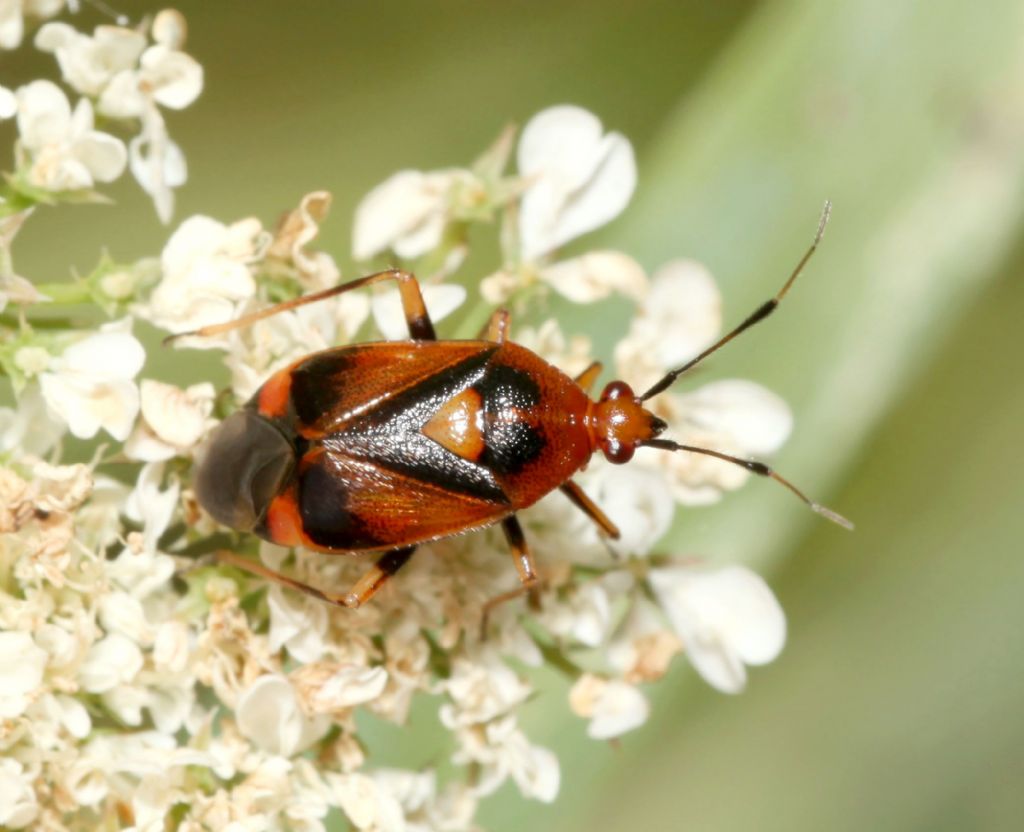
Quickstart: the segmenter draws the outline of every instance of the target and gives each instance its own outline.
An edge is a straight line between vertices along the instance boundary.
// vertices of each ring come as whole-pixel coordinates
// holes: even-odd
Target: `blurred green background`
[[[852,535],[819,521],[774,486],[753,483],[715,508],[679,512],[669,551],[751,563],[768,575],[790,617],[789,647],[773,666],[753,672],[749,691],[734,699],[712,693],[680,663],[653,692],[652,720],[615,747],[587,741],[582,721],[566,718],[565,683],[547,676],[525,719],[528,734],[557,751],[563,766],[562,794],[553,807],[524,802],[508,788],[487,803],[480,822],[489,830],[580,830],[1008,829],[1024,827],[1024,557],[1024,382],[1024,7],[1019,0],[819,3],[813,0],[649,2],[235,2],[180,3],[191,25],[189,49],[206,67],[207,91],[192,109],[168,119],[191,167],[174,222],[199,211],[226,221],[254,214],[268,223],[313,188],[332,190],[336,202],[322,239],[350,276],[349,232],[354,205],[369,188],[400,167],[433,168],[467,163],[510,122],[562,101],[584,105],[635,142],[642,177],[634,203],[599,239],[631,253],[650,269],[684,254],[706,262],[722,284],[728,320],[736,320],[774,291],[808,242],[826,196],[835,206],[823,249],[779,315],[718,357],[703,377],[749,376],[780,392],[793,406],[798,426],[777,467],[858,523]],[[66,278],[69,263],[87,272],[106,241],[119,261],[156,253],[167,237],[145,197],[130,183],[116,190],[116,206],[42,212],[15,246],[19,271],[39,281]],[[412,764],[437,757],[432,710],[422,708],[405,731],[386,733],[391,761]],[[27,50],[2,56],[3,82],[9,87],[52,69],[51,60]],[[174,356],[155,352],[148,371],[166,372]],[[80,26],[99,21],[88,9]]]

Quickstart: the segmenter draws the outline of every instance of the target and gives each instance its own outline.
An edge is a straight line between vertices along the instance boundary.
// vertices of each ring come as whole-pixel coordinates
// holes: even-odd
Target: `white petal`
[[[145,51],[140,62],[140,75],[143,83],[150,89],[154,99],[163,106],[173,109],[181,109],[194,102],[203,89],[203,68],[195,59],[185,53],[171,49],[160,44],[156,44]]]
[[[41,684],[48,657],[47,652],[36,645],[31,635],[21,631],[0,632],[0,718],[12,718],[20,715],[27,703],[26,696],[36,690]]]
[[[658,365],[666,370],[683,364],[715,341],[721,328],[722,316],[720,292],[710,272],[701,264],[692,260],[679,259],[668,263],[658,269],[652,277],[650,293],[641,308],[636,325],[651,337],[651,348]]]
[[[329,713],[344,710],[373,700],[380,696],[387,684],[388,672],[382,667],[364,667],[357,665],[345,665],[329,678],[325,680],[310,698],[310,705],[315,713]]]
[[[628,202],[636,185],[636,168],[631,144],[619,134],[602,135],[600,121],[586,110],[571,106],[558,106],[539,113],[524,128],[518,151],[519,170],[531,182],[522,199],[520,215],[520,240],[523,259],[534,260],[575,237],[601,226],[619,214]]]
[[[18,128],[23,144],[31,150],[38,150],[47,145],[64,141],[69,134],[71,123],[71,108],[67,98],[58,86],[47,80],[38,80],[20,88],[17,92],[18,104]]]
[[[647,720],[650,709],[647,700],[637,688],[619,680],[607,680],[585,673],[574,685],[569,694],[574,711],[591,719],[587,732],[592,739],[610,739],[637,728]]]
[[[793,423],[791,411],[785,401],[775,394],[754,382],[730,379],[710,383],[680,398],[681,407],[685,408],[686,420],[704,430],[725,436],[731,447],[749,455],[763,455],[772,453],[779,449],[791,432]]]
[[[151,462],[143,465],[134,488],[125,501],[124,514],[131,519],[144,524],[144,549],[148,552],[155,552],[157,540],[167,528],[177,506],[180,488],[177,482],[172,483],[166,490],[160,490],[164,467],[160,462]]]
[[[62,355],[62,370],[110,380],[132,380],[141,369],[145,361],[145,352],[140,342],[132,334],[120,332],[102,332],[90,336],[70,346]]]
[[[215,392],[211,383],[197,385],[186,390],[150,379],[144,379],[140,386],[142,415],[158,438],[182,451],[192,448],[204,436],[212,409]]]
[[[17,111],[17,100],[13,92],[5,87],[0,86],[0,120],[8,119],[14,116]]]
[[[178,11],[174,9],[164,9],[156,14],[151,29],[152,38],[157,43],[172,49],[179,49],[184,46],[187,36],[187,23],[185,17]]]
[[[83,689],[90,693],[103,693],[112,690],[119,685],[132,681],[143,665],[143,657],[141,651],[135,642],[120,634],[112,634],[93,644],[90,648],[79,670],[79,680]]]
[[[778,655],[785,643],[786,625],[784,612],[763,579],[745,567],[731,566],[715,570],[693,567],[676,567],[652,570],[649,574],[650,585],[684,644],[690,659],[698,670],[711,684],[727,692],[735,692],[742,688],[745,678],[742,663],[757,665],[768,663]]]
[[[358,260],[365,260],[394,246],[407,235],[413,234],[435,214],[439,212],[446,191],[438,189],[436,182],[432,182],[428,174],[415,170],[404,170],[396,173],[374,188],[365,196],[356,209],[353,233],[353,256]],[[435,221],[424,239],[414,237],[415,245],[406,243],[407,256],[418,256],[436,245],[439,240],[440,232]]]
[[[19,0],[0,0],[0,49],[15,49],[20,45],[24,31],[24,23]]]
[[[608,297],[614,290],[639,302],[647,292],[647,279],[642,267],[630,256],[614,251],[596,251],[578,257],[563,261],[543,269],[540,274],[543,280],[568,299],[577,303],[588,303]]]
[[[79,33],[69,24],[62,22],[49,22],[40,27],[34,40],[34,45],[41,51],[51,53],[62,47],[69,45],[78,37]]]
[[[306,719],[301,712],[294,690],[286,678],[279,675],[267,674],[256,679],[240,697],[236,709],[236,719],[240,732],[263,749],[271,753],[289,756],[306,748],[326,732],[330,723],[328,718]]]
[[[642,556],[648,554],[669,529],[674,511],[674,503],[663,474],[656,469],[634,465],[618,466],[597,458],[580,481],[588,495],[613,518],[620,531],[620,539],[607,542],[615,551],[627,556]],[[589,537],[596,535],[592,524],[586,523],[585,534]]]
[[[140,87],[140,80],[135,70],[127,69],[116,74],[104,88],[100,94],[97,104],[97,110],[102,114],[111,118],[123,119],[141,117],[145,109],[146,99]]]
[[[124,172],[127,162],[127,151],[122,141],[110,135],[97,131],[89,131],[75,140],[70,149],[71,156],[86,167],[95,181],[108,182],[115,180]]]
[[[371,308],[376,325],[384,337],[389,340],[401,340],[410,338],[409,330],[401,302],[399,290],[395,289],[372,295]],[[449,315],[462,304],[466,297],[466,291],[463,286],[452,284],[421,286],[424,302],[429,312],[431,319],[435,324]]]

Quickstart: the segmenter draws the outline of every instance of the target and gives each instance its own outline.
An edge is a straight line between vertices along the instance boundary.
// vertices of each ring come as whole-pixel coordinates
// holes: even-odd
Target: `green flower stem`
[[[88,285],[83,282],[72,282],[70,283],[49,283],[37,285],[37,290],[50,299],[51,304],[76,305],[92,303],[94,299]]]

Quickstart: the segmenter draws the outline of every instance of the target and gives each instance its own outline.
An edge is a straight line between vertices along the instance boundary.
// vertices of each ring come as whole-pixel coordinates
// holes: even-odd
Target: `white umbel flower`
[[[50,81],[37,80],[19,89],[17,118],[21,145],[28,154],[30,163],[26,177],[31,185],[50,191],[73,191],[91,188],[97,182],[109,182],[118,178],[125,169],[127,158],[126,148],[119,139],[94,129],[93,107],[88,99],[81,99],[73,110],[63,91]]]
[[[590,720],[587,730],[588,736],[594,739],[611,739],[639,727],[647,720],[650,710],[647,700],[636,687],[620,680],[603,678],[586,672],[574,684],[569,694],[570,705],[575,713]]]
[[[144,378],[140,385],[140,399],[142,420],[125,445],[125,452],[132,458],[148,462],[167,460],[177,455],[187,455],[216,422],[210,418],[215,392],[211,383],[202,383],[182,389],[174,385]]]
[[[540,278],[557,292],[573,302],[583,304],[601,300],[616,292],[636,301],[642,300],[648,291],[648,282],[645,272],[636,260],[621,252],[601,250],[592,252],[545,267],[540,272]]]
[[[664,394],[657,402],[671,424],[667,436],[686,444],[712,449],[737,456],[755,458],[767,456],[778,450],[789,436],[793,423],[791,411],[782,398],[758,384],[742,379],[728,379],[710,383],[684,395]],[[667,473],[672,493],[678,502],[690,505],[704,504],[717,501],[723,492],[739,488],[751,475],[738,465],[704,455],[676,452],[643,455],[643,464],[656,466]]]
[[[63,79],[78,92],[96,98],[118,73],[134,67],[146,46],[146,37],[137,31],[124,27],[108,25],[97,26],[92,37],[79,32],[69,24],[62,22],[50,22],[41,27],[35,38],[35,46],[42,51],[54,53],[61,70]]]
[[[718,570],[700,567],[679,566],[651,570],[648,577],[649,583],[682,642],[687,656],[701,676],[716,689],[726,693],[739,693],[746,684],[746,665],[764,665],[775,659],[783,648],[786,637],[786,619],[779,603],[763,579],[745,567],[732,565]]]
[[[7,719],[19,716],[29,704],[31,694],[40,686],[47,661],[47,653],[37,645],[30,634],[22,631],[0,632],[0,718]]]
[[[356,210],[353,234],[353,256],[358,260],[366,260],[390,249],[403,259],[414,259],[436,248],[440,243],[448,218],[452,190],[460,183],[471,180],[472,176],[467,170],[451,169],[428,172],[413,170],[400,171],[378,185],[363,198]]]
[[[529,184],[522,198],[519,221],[521,256],[526,261],[536,260],[567,242],[610,221],[626,207],[636,185],[636,168],[632,145],[619,133],[605,133],[598,118],[582,108],[563,105],[547,109],[534,116],[525,126],[518,146],[518,165],[520,173]]]
[[[210,324],[224,322],[235,317],[239,305],[253,296],[256,288],[249,264],[258,259],[266,243],[261,224],[253,217],[228,225],[201,215],[186,219],[173,234],[162,252],[161,261],[163,277],[151,296],[149,306],[141,311],[157,326],[174,333],[189,331]],[[204,339],[196,342],[195,346],[216,346],[222,342],[215,339]]]
[[[273,674],[259,676],[241,695],[236,710],[236,718],[240,732],[261,748],[271,753],[287,757],[300,752],[322,737],[330,726],[330,720],[323,716],[309,718],[304,715],[293,687],[286,677]]]
[[[16,49],[21,43],[25,29],[25,18],[30,17],[44,19],[52,17],[60,13],[63,9],[65,4],[64,0],[1,0],[0,5],[0,49]]]
[[[39,809],[33,783],[34,777],[31,769],[26,770],[22,763],[15,759],[7,758],[0,758],[0,827],[7,829],[25,829],[38,817]]]
[[[134,380],[145,360],[145,352],[141,344],[130,332],[130,321],[126,320],[104,326],[101,331],[68,347],[61,356],[53,361],[50,370],[39,376],[43,396],[52,414],[66,423],[73,435],[79,438],[91,438],[103,429],[120,442],[128,437],[139,410],[139,392]]]

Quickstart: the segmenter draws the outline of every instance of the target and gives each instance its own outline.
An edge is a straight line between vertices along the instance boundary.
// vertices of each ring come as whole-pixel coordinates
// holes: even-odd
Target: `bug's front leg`
[[[502,529],[511,549],[515,565],[520,579],[521,585],[515,589],[498,595],[490,599],[483,605],[480,628],[481,640],[486,638],[490,615],[495,608],[506,602],[529,593],[531,602],[534,606],[539,606],[539,598],[538,591],[542,582],[538,575],[533,557],[518,519],[513,513],[501,522]]]

